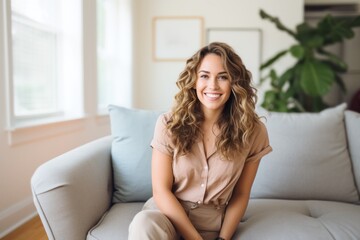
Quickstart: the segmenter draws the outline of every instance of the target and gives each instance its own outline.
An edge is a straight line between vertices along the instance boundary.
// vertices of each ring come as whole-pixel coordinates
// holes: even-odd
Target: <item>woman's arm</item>
[[[226,240],[230,240],[243,216],[246,210],[250,196],[251,187],[252,187],[260,161],[251,161],[246,163],[241,175],[234,188],[232,196],[227,207],[224,219],[222,228],[220,232],[220,236]]]
[[[170,220],[177,230],[182,236],[183,238],[192,240],[203,239],[194,227],[189,219],[180,203],[172,192],[173,177],[172,166],[172,161],[171,157],[153,148],[152,159],[152,178],[153,196],[156,203],[158,207]]]

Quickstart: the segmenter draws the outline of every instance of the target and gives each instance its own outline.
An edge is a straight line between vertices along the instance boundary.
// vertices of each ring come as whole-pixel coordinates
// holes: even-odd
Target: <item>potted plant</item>
[[[260,15],[262,19],[268,20],[275,24],[278,29],[287,33],[295,39],[297,43],[282,51],[276,54],[261,65],[260,70],[263,71],[268,70],[260,82],[270,81],[271,89],[265,92],[264,99],[261,106],[271,111],[286,112],[299,112],[303,111],[312,112],[317,112],[322,110],[327,107],[323,100],[323,96],[327,94],[331,88],[335,83],[339,85],[342,91],[345,92],[345,86],[340,74],[347,72],[347,65],[342,59],[326,50],[325,47],[354,37],[354,33],[352,29],[360,26],[360,16],[354,17],[334,17],[327,15],[319,21],[315,28],[306,23],[302,23],[298,25],[294,31],[285,26],[278,18],[271,16],[264,11],[260,9]],[[279,75],[272,67],[272,64],[287,54],[291,54],[295,59],[295,64],[290,67]]]

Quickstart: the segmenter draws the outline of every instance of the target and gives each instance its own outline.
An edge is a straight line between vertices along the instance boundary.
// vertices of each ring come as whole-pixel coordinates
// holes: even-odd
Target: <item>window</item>
[[[13,130],[25,127],[82,118],[86,116],[96,116],[107,112],[107,104],[115,104],[130,107],[132,98],[132,34],[131,18],[132,12],[131,0],[94,0],[90,1],[76,0],[6,0],[1,2],[5,14],[0,16],[4,21],[4,26],[0,26],[0,31],[4,27],[5,53],[4,58],[6,65],[6,92],[8,129]]]
[[[56,56],[57,44],[56,33],[49,31],[41,26],[37,26],[35,22],[25,19],[25,17],[14,13],[12,19],[13,53],[13,71],[14,93],[14,108],[16,116],[22,116],[30,114],[36,114],[52,112],[56,112],[58,109],[57,95]],[[36,56],[36,61],[33,60],[34,56]]]
[[[81,0],[11,0],[8,7],[11,11],[7,19],[8,48],[10,49],[8,53],[9,67],[9,103],[11,111],[10,118],[10,124],[12,128],[51,120],[49,119],[69,117],[80,114],[83,108],[82,103],[81,52]]]
[[[98,90],[98,112],[106,112],[106,107],[110,104],[115,104],[125,106],[131,106],[131,67],[132,63],[131,40],[131,0],[97,0],[97,46]]]

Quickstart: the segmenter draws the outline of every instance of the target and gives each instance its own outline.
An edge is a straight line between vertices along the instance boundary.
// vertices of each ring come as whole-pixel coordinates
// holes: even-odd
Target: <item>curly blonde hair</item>
[[[175,104],[173,107],[171,116],[166,124],[168,129],[171,133],[174,146],[177,150],[178,154],[183,155],[190,151],[198,136],[201,136],[201,125],[204,119],[200,103],[197,97],[195,86],[197,78],[197,71],[202,61],[207,54],[215,54],[221,57],[225,71],[229,74],[231,85],[231,95],[226,104],[220,117],[217,122],[220,132],[216,139],[216,147],[225,159],[231,159],[243,148],[249,144],[249,139],[255,126],[259,122],[259,118],[255,111],[255,106],[257,99],[256,90],[251,84],[251,74],[244,65],[241,59],[230,46],[224,43],[217,42],[213,42],[197,51],[193,56],[186,61],[186,67],[180,74],[176,84],[180,90],[175,96]]]

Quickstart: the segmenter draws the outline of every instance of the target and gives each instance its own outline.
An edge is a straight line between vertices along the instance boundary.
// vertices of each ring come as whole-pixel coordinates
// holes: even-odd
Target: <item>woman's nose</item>
[[[209,82],[209,86],[208,87],[212,89],[217,89],[218,87],[218,82],[216,78],[212,77]]]

